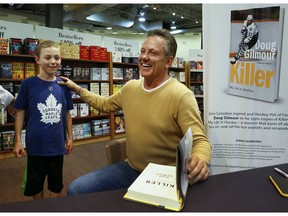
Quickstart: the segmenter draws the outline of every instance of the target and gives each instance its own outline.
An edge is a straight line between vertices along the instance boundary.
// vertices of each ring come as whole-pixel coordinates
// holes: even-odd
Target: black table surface
[[[188,212],[288,212],[288,198],[281,196],[269,179],[269,175],[276,176],[280,176],[274,170],[274,166],[265,167],[241,171],[210,176],[208,180],[191,186],[189,186],[184,208],[181,211]],[[118,190],[66,197],[45,199],[36,201],[29,201],[1,204],[0,209],[1,212],[150,212],[169,211],[164,209],[135,202],[123,199],[124,194],[126,193],[127,189]],[[276,166],[286,172],[288,171],[288,163]]]

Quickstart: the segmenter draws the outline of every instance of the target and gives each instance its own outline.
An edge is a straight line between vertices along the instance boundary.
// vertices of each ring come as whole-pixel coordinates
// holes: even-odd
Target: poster
[[[203,8],[203,32],[204,40],[203,44],[205,69],[204,86],[205,106],[205,126],[207,130],[207,135],[212,147],[211,175],[275,165],[288,162],[288,108],[288,87],[287,83],[288,75],[287,71],[288,63],[285,59],[287,55],[287,28],[285,30],[286,16],[282,22],[275,13],[275,7],[279,8],[279,14],[282,9],[287,9],[287,5],[271,5],[272,14],[267,12],[269,5],[237,4],[205,4]],[[245,20],[252,14],[259,28],[258,44],[247,50],[245,58],[245,52],[236,58],[236,62],[231,63],[233,57],[237,55],[242,38],[241,29]],[[252,52],[257,52],[274,55],[274,61],[252,58]],[[257,90],[255,86],[268,83],[263,81],[270,81],[271,94],[267,89],[263,92]],[[243,84],[231,85],[231,69],[234,74],[234,82],[242,80]],[[228,89],[233,85],[242,89],[238,93]],[[266,43],[272,47],[261,50],[261,42]],[[273,17],[265,17],[261,11],[265,9],[265,15],[270,16],[274,13]],[[246,94],[254,90],[255,95]],[[221,34],[214,34],[221,28]],[[236,12],[238,21],[233,18]],[[234,69],[238,62],[239,70]],[[247,78],[254,78],[254,83]],[[279,73],[279,80],[277,77],[275,72]],[[266,25],[271,25],[267,30]],[[212,33],[215,37],[211,40]],[[282,47],[277,47],[280,42]],[[278,39],[282,36],[282,41]],[[261,70],[257,75],[257,70]],[[267,80],[263,79],[267,75]],[[247,56],[249,51],[251,55]]]

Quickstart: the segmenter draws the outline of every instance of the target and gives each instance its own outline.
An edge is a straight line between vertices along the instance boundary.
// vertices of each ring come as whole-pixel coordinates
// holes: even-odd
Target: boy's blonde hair
[[[41,52],[42,48],[47,48],[51,47],[60,48],[60,44],[56,42],[49,40],[43,40],[45,41],[40,41],[40,42],[37,46],[35,50],[35,55],[39,57],[40,57]]]

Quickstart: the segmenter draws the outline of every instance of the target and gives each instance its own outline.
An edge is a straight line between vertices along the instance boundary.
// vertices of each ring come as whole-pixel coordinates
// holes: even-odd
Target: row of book
[[[191,71],[192,70],[203,70],[203,61],[199,60],[200,61],[189,61]]]
[[[127,67],[129,68],[113,68],[113,79],[127,80],[134,79],[139,79],[139,68],[133,68]]]
[[[73,124],[72,128],[73,130],[73,138],[74,140],[92,137],[93,136],[100,136],[110,134],[111,130],[110,124],[110,120],[108,118],[104,118],[102,119],[92,120],[88,122],[84,123],[77,124]],[[118,133],[125,132],[125,123],[124,116],[116,116],[114,117],[115,127],[115,132]]]
[[[39,40],[40,39],[32,38],[26,38],[23,40],[19,38],[0,38],[0,54],[24,54],[33,55],[35,52],[37,44],[38,46]]]
[[[194,92],[193,93],[197,96],[203,95],[203,85],[199,85],[195,86],[190,86],[190,90]]]
[[[186,76],[184,70],[183,72],[181,71],[182,72],[177,72],[170,70],[169,72],[169,76],[176,79],[180,82],[185,82]]]
[[[57,75],[59,75],[67,77],[70,79],[79,80],[101,80],[108,81],[109,79],[109,68],[91,67],[84,67],[76,66],[78,67],[73,67],[69,65],[62,65],[57,72]]]
[[[0,78],[7,79],[24,79],[33,76],[35,76],[37,73],[38,68],[36,63],[24,62],[2,62],[0,65]]]
[[[201,72],[191,72],[190,81],[202,83],[200,82],[203,82],[203,73]]]
[[[171,67],[180,68],[184,68],[184,58],[180,57],[175,57],[173,62],[172,63]]]
[[[12,130],[8,130],[10,131],[6,131],[0,132],[0,147],[1,151],[12,150],[14,148],[15,136],[15,132]],[[27,130],[23,129],[21,135],[21,141],[24,148],[26,147],[25,139],[26,131]]]
[[[110,133],[110,121],[107,117],[102,119],[92,120],[86,123],[76,124],[72,124],[73,138],[74,140],[92,137],[93,136],[99,136],[106,135]],[[0,132],[0,150],[3,151],[8,150],[12,150],[14,146],[15,138],[15,131],[11,130],[6,131]],[[114,120],[115,122],[115,132],[118,133],[125,132],[125,125],[124,116],[115,116]],[[22,131],[21,137],[21,141],[24,148],[26,147],[25,140],[26,131],[24,128]]]

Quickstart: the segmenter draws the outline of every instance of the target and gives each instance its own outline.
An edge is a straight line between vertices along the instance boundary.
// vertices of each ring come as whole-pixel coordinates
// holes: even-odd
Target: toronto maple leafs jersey
[[[66,87],[58,85],[57,82],[62,79],[58,78],[53,81],[46,81],[42,80],[36,76],[23,80],[15,104],[15,108],[25,110],[26,116],[25,115],[26,139],[26,148],[28,155],[49,156],[61,155],[65,153],[66,123],[66,111],[73,109],[73,103],[71,97],[70,90]]]

